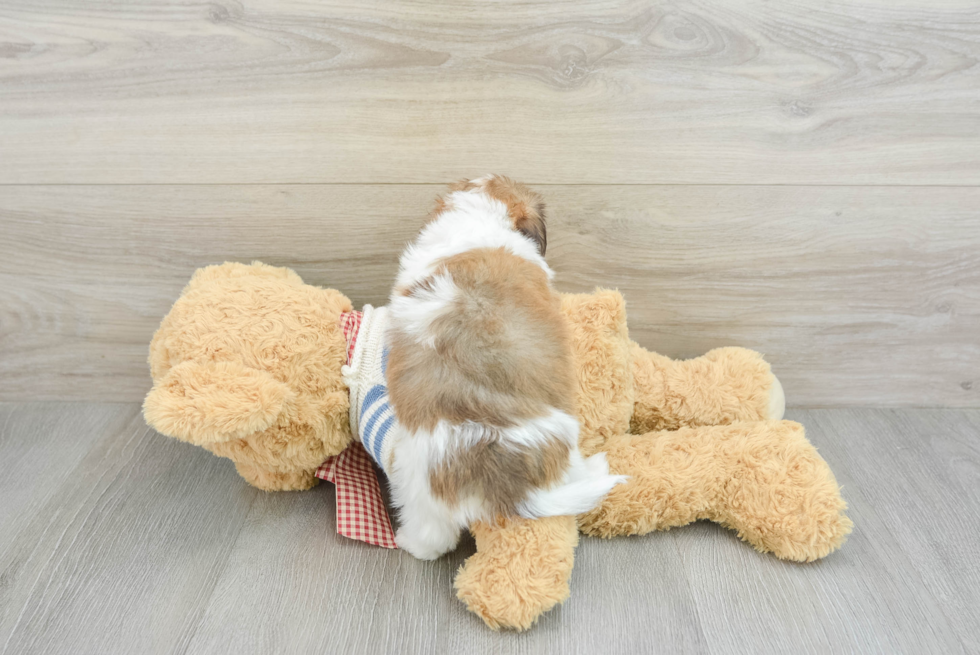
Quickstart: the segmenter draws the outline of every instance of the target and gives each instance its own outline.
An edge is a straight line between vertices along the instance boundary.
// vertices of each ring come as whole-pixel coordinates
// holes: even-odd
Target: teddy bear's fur
[[[145,420],[159,432],[203,447],[234,462],[240,475],[252,485],[265,490],[303,490],[315,485],[314,471],[326,458],[342,451],[352,439],[348,421],[348,394],[339,372],[346,359],[346,343],[338,323],[340,313],[352,311],[351,302],[338,291],[305,285],[294,271],[260,264],[229,263],[198,269],[162,323],[151,342],[149,362],[154,385],[144,402]]]
[[[598,291],[592,294],[564,294],[561,304],[571,329],[578,382],[577,405],[583,455],[605,452],[612,472],[631,476],[628,482],[615,488],[597,509],[578,517],[502,520],[498,525],[471,525],[478,547],[456,576],[457,596],[491,627],[528,628],[546,611],[566,598],[579,532],[600,537],[641,534],[708,518],[730,528],[754,547],[785,559],[810,562],[839,547],[851,528],[835,479],[798,424],[781,420],[778,383],[760,354],[741,348],[720,348],[696,359],[678,362],[648,351],[628,338],[624,298],[616,291]],[[339,314],[353,308],[340,292],[305,285],[293,271],[257,264],[211,266],[197,272],[161,325],[151,344],[150,363],[154,384],[143,406],[148,423],[159,431],[232,459],[247,482],[265,490],[304,489],[314,485],[317,465],[349,445],[348,402],[339,371],[345,360],[345,341],[338,324]]]
[[[811,561],[825,556],[841,545],[852,527],[834,477],[796,422],[769,419],[782,416],[782,407],[773,402],[773,385],[779,385],[759,353],[740,348],[720,348],[692,360],[676,361],[648,351],[628,339],[624,298],[616,291],[598,291],[593,294],[563,295],[562,306],[572,328],[578,379],[577,408],[582,427],[580,443],[584,456],[605,451],[611,472],[631,476],[628,482],[615,488],[597,509],[576,518],[560,517],[530,521],[515,518],[496,527],[473,525],[478,552],[467,560],[455,580],[458,596],[491,627],[528,628],[547,610],[566,599],[578,532],[603,537],[643,534],[708,518],[730,528],[757,549],[793,561]]]

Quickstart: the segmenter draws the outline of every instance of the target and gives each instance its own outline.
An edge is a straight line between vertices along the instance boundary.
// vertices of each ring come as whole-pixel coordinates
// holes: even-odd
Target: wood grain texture
[[[980,405],[980,188],[713,186],[543,186],[538,186],[549,206],[549,257],[563,291],[588,291],[598,285],[619,288],[627,297],[631,335],[643,345],[674,357],[690,357],[721,345],[740,345],[764,352],[783,382],[790,405]],[[0,243],[0,399],[140,400],[150,385],[145,357],[151,335],[196,267],[228,260],[261,261],[295,268],[308,283],[339,288],[358,305],[385,303],[400,252],[420,225],[441,185],[223,185],[123,186],[9,186],[0,195],[0,221],[5,237]]]
[[[4,479],[12,475],[20,488],[11,496],[4,487],[2,520],[0,546],[0,652],[5,654],[66,652],[90,653],[179,652],[185,649],[257,491],[244,485],[226,463],[185,444],[161,437],[145,426],[137,404],[98,406],[71,404],[57,406],[0,406],[4,422],[0,451]],[[72,457],[73,443],[88,445],[84,458]],[[26,450],[36,455],[34,461],[10,456]],[[64,464],[64,457],[78,463],[72,467]]]
[[[438,182],[497,169],[533,183],[976,184],[980,181],[980,21],[974,1],[824,1],[610,2],[361,2],[297,0],[146,1],[6,0],[0,10],[0,183],[127,183]]]
[[[889,653],[976,652],[980,624],[975,617],[976,581],[980,568],[973,555],[980,509],[961,488],[950,480],[950,467],[935,454],[937,441],[968,455],[969,467],[980,464],[975,412],[836,409],[832,410],[791,410],[789,417],[806,425],[807,435],[829,463],[843,489],[855,530],[839,553],[807,566],[791,566],[745,548],[732,534],[708,523],[672,532],[696,596],[704,631],[713,652]],[[766,636],[764,648],[745,639],[745,620]]]
[[[62,652],[141,653],[479,652],[535,654],[622,653],[975,653],[980,645],[980,626],[975,609],[980,600],[980,568],[976,556],[976,526],[980,520],[980,410],[791,410],[842,483],[856,529],[840,552],[803,566],[756,553],[732,533],[707,522],[641,537],[606,540],[584,538],[577,552],[571,598],[526,634],[494,633],[454,598],[450,581],[474,546],[468,538],[455,553],[435,562],[420,562],[401,552],[376,548],[335,535],[334,487],[326,483],[307,492],[260,494],[242,485],[229,462],[155,434],[140,425],[138,404],[0,403],[0,654],[21,655]],[[50,475],[27,474],[31,458],[41,460]]]
[[[38,514],[58,504],[59,482],[69,477],[105,433],[116,434],[134,421],[139,409],[131,404],[123,406],[111,405],[81,404],[74,406],[58,406],[57,411],[46,405],[0,405],[0,462],[2,466],[0,477],[0,552],[6,552],[22,528]],[[40,469],[43,478],[57,483],[38,484]],[[11,578],[3,577],[4,584],[0,586],[5,591]],[[0,628],[0,641],[5,634]],[[9,607],[6,603],[0,602],[0,606]]]
[[[402,551],[385,551],[335,535],[334,491],[332,485],[322,485],[308,494],[265,494],[258,498],[187,653],[225,652],[298,653],[308,652],[377,653],[519,652],[524,653],[664,652],[703,652],[706,646],[678,553],[672,549],[644,552],[643,540],[604,543],[589,539],[579,548],[570,601],[544,616],[534,629],[521,635],[491,632],[455,598],[451,582],[462,562],[473,552],[474,544],[468,537],[454,553],[433,563],[416,560]]]
[[[901,620],[913,627],[920,646],[910,640],[911,632],[902,630],[903,650],[926,653],[948,627],[960,635],[967,652],[980,652],[980,567],[976,557],[980,519],[980,488],[975,482],[980,469],[980,412],[953,415],[940,411],[862,411],[854,409],[813,413],[802,412],[801,420],[827,445],[824,450],[843,455],[827,457],[848,494],[857,524],[863,522],[867,536],[860,540],[872,547],[885,566],[880,576],[900,593],[923,594],[918,588],[928,589],[939,605],[935,609],[922,604],[917,611],[903,610]],[[889,603],[893,594],[881,595]]]

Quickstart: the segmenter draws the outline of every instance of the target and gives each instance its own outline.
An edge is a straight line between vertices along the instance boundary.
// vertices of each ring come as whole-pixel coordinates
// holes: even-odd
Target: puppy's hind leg
[[[461,527],[445,505],[428,494],[419,494],[413,500],[402,507],[399,514],[401,523],[396,535],[396,544],[418,559],[433,560],[454,549],[460,537]]]
[[[418,559],[435,559],[456,547],[461,531],[461,524],[447,505],[432,495],[428,474],[429,460],[424,441],[405,436],[399,433],[395,435],[389,478],[393,504],[397,507],[400,525],[396,533],[396,544]]]

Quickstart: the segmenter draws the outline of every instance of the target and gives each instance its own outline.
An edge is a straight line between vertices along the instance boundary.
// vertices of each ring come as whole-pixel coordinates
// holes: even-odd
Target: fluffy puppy
[[[574,387],[569,341],[558,298],[549,283],[554,274],[545,262],[546,230],[541,199],[525,187],[501,176],[489,176],[453,185],[449,194],[439,200],[434,216],[400,258],[400,271],[389,303],[387,385],[398,426],[393,433],[389,474],[393,503],[401,510],[397,544],[419,559],[433,559],[455,548],[462,528],[474,521],[516,515],[529,518],[579,514],[593,508],[623,476],[611,476],[603,454],[584,459],[578,449],[579,422],[572,416]]]

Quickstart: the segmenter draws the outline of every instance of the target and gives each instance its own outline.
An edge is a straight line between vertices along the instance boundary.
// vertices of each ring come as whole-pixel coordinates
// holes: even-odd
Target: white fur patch
[[[400,526],[396,534],[396,544],[418,559],[434,559],[455,548],[462,529],[480,517],[479,499],[466,499],[455,508],[451,508],[432,494],[428,473],[435,459],[448,448],[449,430],[437,430],[433,433],[412,434],[399,425],[390,437],[393,441],[388,472],[392,502],[399,510]]]
[[[393,504],[400,509],[401,526],[396,537],[398,545],[420,559],[432,559],[454,548],[461,530],[475,521],[492,519],[479,497],[464,497],[456,507],[451,508],[431,493],[429,471],[444,460],[448,453],[458,448],[467,449],[482,440],[494,439],[514,448],[537,448],[557,437],[571,446],[568,469],[560,482],[551,488],[532,490],[518,508],[519,514],[527,518],[579,514],[593,509],[615,485],[625,481],[626,476],[609,475],[604,453],[584,460],[577,447],[579,423],[567,413],[554,409],[548,415],[529,420],[511,428],[498,429],[471,422],[455,425],[441,421],[432,432],[409,433],[400,427],[392,437],[392,461],[388,468]]]
[[[486,175],[470,180],[470,183],[475,185],[484,186],[489,182],[496,177],[492,174],[486,174]]]
[[[403,253],[392,299],[394,303],[398,290],[411,287],[430,276],[439,261],[474,249],[485,248],[502,248],[541,267],[550,279],[555,275],[538,251],[537,243],[513,229],[513,224],[507,214],[507,205],[478,190],[454,192],[447,197],[447,209],[423,229],[417,238]]]
[[[502,444],[515,449],[522,448],[538,448],[545,445],[549,440],[557,438],[573,449],[577,448],[579,432],[579,422],[569,414],[553,408],[548,415],[527,420],[513,427],[503,429],[498,431],[499,437]]]
[[[578,449],[574,449],[571,454],[569,468],[562,482],[549,489],[539,489],[532,491],[518,509],[521,516],[532,519],[550,516],[576,515],[589,511],[597,506],[613,487],[627,481],[627,476],[609,474],[605,453],[600,453],[584,459]]]
[[[418,558],[431,559],[453,549],[463,528],[478,520],[491,520],[482,497],[469,496],[451,508],[432,494],[429,479],[430,471],[444,461],[449,453],[492,439],[512,449],[538,449],[557,438],[570,447],[570,466],[561,482],[550,489],[533,490],[517,509],[521,515],[531,517],[576,514],[592,509],[613,486],[624,480],[623,476],[611,476],[601,455],[585,461],[578,450],[579,421],[564,412],[553,408],[548,414],[502,429],[469,422],[454,425],[441,420],[431,432],[410,433],[400,426],[393,428],[387,468],[393,504],[400,509],[401,525],[396,536],[397,544]],[[501,248],[542,268],[550,280],[553,275],[533,240],[515,230],[505,204],[478,189],[454,192],[446,198],[446,209],[423,229],[415,241],[404,251],[390,305],[389,329],[398,329],[424,346],[434,347],[433,323],[453,309],[460,291],[448,273],[432,276],[441,261],[474,249]],[[474,181],[484,185],[489,177]],[[405,290],[412,289],[412,295],[402,295]],[[412,288],[430,278],[426,285]]]
[[[410,296],[393,294],[389,307],[390,316],[389,325],[403,331],[417,342],[429,348],[435,348],[435,336],[431,329],[433,322],[450,312],[458,295],[458,289],[449,275],[438,275],[431,279],[427,287],[419,288]]]

